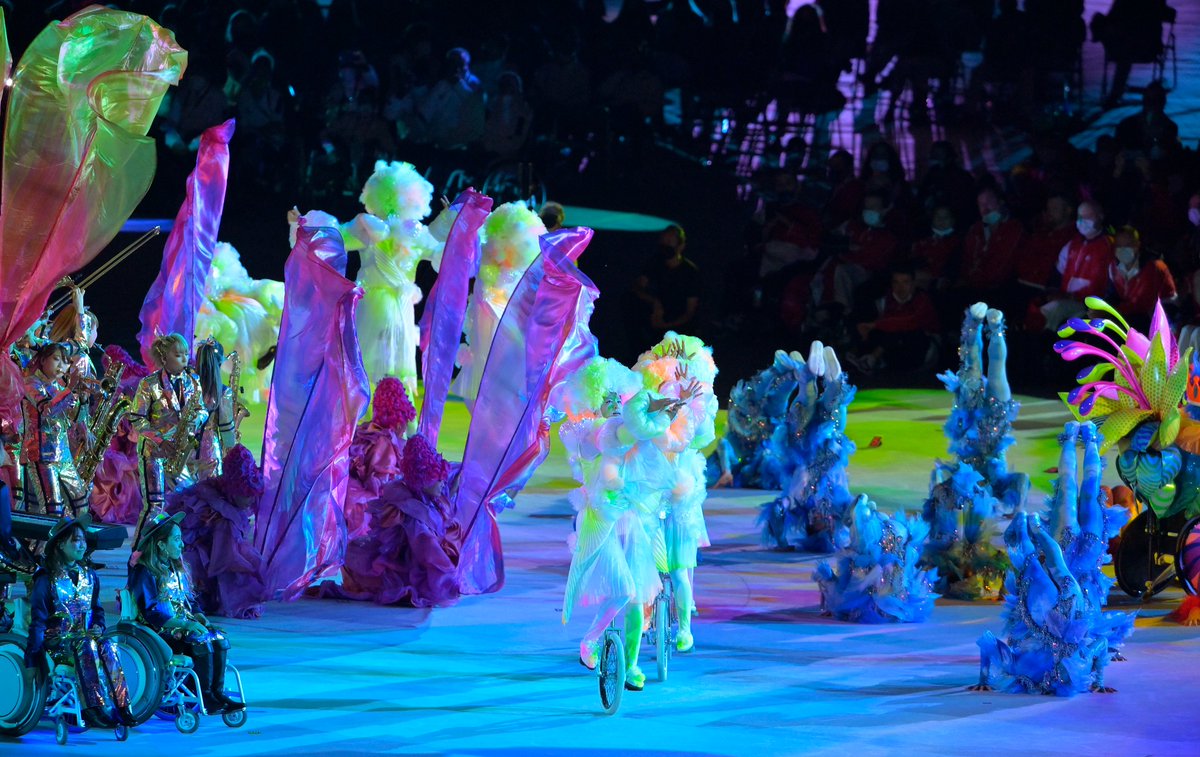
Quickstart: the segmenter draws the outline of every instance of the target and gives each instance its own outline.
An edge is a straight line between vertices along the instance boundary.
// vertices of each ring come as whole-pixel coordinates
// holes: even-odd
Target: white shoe
[[[825,374],[826,380],[838,380],[842,373],[842,368],[833,347],[825,346],[824,351]]]
[[[825,372],[824,347],[823,343],[819,341],[814,341],[811,346],[807,364],[809,372],[814,376],[823,376]]]
[[[680,653],[687,653],[692,651],[694,647],[694,639],[690,631],[681,629],[677,632],[676,641],[676,650]]]

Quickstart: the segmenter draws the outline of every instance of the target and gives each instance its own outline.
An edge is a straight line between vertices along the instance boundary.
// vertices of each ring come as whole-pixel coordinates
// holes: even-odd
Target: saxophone
[[[126,366],[113,360],[100,383],[100,390],[104,394],[88,429],[93,441],[76,462],[77,471],[85,483],[92,481],[118,427],[131,406],[131,400],[120,392],[120,381]]]
[[[233,417],[235,444],[241,444],[241,437],[240,426],[243,419],[249,416],[249,411],[241,400],[243,390],[240,384],[241,360],[237,351],[232,351],[227,358],[231,363],[231,369],[229,385],[233,395],[233,405],[232,409]]]
[[[164,462],[164,473],[168,484],[178,479],[185,469],[188,460],[195,452],[199,442],[191,429],[203,406],[202,392],[189,375],[188,380],[194,390],[182,410],[169,448],[170,452]]]

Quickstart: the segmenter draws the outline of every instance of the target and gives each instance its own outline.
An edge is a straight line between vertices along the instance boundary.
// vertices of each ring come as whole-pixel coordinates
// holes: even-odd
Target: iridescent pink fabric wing
[[[548,426],[545,419],[551,388],[597,353],[597,345],[587,325],[599,290],[572,262],[593,235],[589,229],[568,229],[543,236],[542,251],[517,286],[499,322],[483,373],[454,493],[455,516],[464,533],[459,564],[459,591],[472,594],[497,590],[503,584],[503,563],[493,500],[503,494],[514,495],[530,477],[549,449]]]
[[[42,312],[57,281],[92,260],[115,235],[148,190],[155,170],[155,145],[146,135],[168,87],[179,81],[187,59],[171,33],[141,15],[92,6],[59,23],[48,25],[31,43],[13,74],[5,131],[0,209],[0,343],[11,344],[33,325]],[[0,413],[12,414],[21,395],[20,376],[10,360],[0,361]]]
[[[345,261],[340,232],[335,228],[301,229],[285,268],[285,300],[268,410],[262,459],[265,490],[257,509],[255,543],[263,557],[263,582],[268,596],[292,600],[314,581],[336,574],[343,561],[347,534],[342,511],[349,475],[348,451],[357,422],[366,409],[369,387],[357,339],[354,316],[362,291],[329,261]]]
[[[457,216],[448,235],[438,277],[431,291],[420,322],[422,361],[423,400],[417,431],[436,448],[444,408],[457,353],[466,312],[470,280],[478,272],[480,257],[478,232],[492,207],[492,200],[469,188],[460,195],[445,212],[457,211]]]
[[[234,132],[235,120],[230,119],[222,124],[206,129],[201,137],[195,168],[186,181],[186,195],[164,247],[161,269],[147,294],[139,316],[142,326],[138,337],[143,363],[152,366],[151,344],[157,334],[180,333],[192,344],[195,333],[195,322],[203,301],[222,215],[226,191],[229,162],[229,142]]]

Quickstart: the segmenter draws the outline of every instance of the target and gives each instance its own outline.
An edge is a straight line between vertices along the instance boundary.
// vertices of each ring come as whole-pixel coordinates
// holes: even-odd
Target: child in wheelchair
[[[183,541],[179,525],[184,516],[180,513],[173,515],[160,514],[148,524],[136,548],[135,561],[129,572],[128,589],[136,605],[138,620],[160,635],[174,653],[190,657],[201,689],[199,693],[207,714],[227,714],[244,710],[245,704],[225,696],[226,661],[230,645],[222,630],[212,625],[196,604],[188,572],[182,559]]]
[[[81,706],[82,725],[108,728],[137,725],[130,710],[129,696],[115,642],[102,636],[106,629],[104,611],[99,601],[100,587],[97,574],[85,558],[87,550],[86,529],[91,519],[85,514],[80,517],[65,516],[51,528],[46,546],[44,565],[35,573],[29,597],[30,619],[24,665],[48,676],[51,672],[46,666],[46,655],[50,656],[57,671],[62,665],[73,669],[73,688]]]

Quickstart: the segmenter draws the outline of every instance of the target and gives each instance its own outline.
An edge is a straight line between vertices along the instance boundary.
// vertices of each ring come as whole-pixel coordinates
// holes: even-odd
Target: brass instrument
[[[232,391],[233,399],[232,407],[234,430],[235,444],[241,444],[240,425],[243,419],[250,416],[249,411],[241,400],[243,389],[240,384],[241,364],[240,356],[237,351],[232,351],[226,358],[231,361],[231,369],[229,385]]]
[[[104,394],[88,429],[93,440],[76,462],[77,471],[84,482],[91,482],[106,453],[120,423],[131,407],[131,400],[120,392],[120,381],[126,365],[113,361],[97,387]]]
[[[204,406],[202,393],[199,386],[193,385],[193,391],[182,411],[168,448],[170,452],[164,462],[164,473],[168,482],[177,480],[185,469],[188,459],[195,454],[199,441],[192,432],[192,427],[201,410]],[[194,380],[187,376],[188,381]]]

